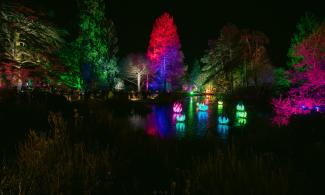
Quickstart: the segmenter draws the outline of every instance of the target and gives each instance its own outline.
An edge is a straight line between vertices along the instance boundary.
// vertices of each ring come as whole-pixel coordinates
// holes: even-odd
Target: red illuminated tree
[[[151,83],[151,88],[155,89],[164,90],[164,91],[169,90],[173,87],[175,88],[179,83],[180,79],[184,74],[183,61],[183,54],[181,51],[181,46],[178,34],[177,33],[177,29],[172,18],[169,13],[165,12],[164,14],[157,19],[154,24],[150,39],[147,55],[150,62],[150,71],[155,75],[153,83]]]

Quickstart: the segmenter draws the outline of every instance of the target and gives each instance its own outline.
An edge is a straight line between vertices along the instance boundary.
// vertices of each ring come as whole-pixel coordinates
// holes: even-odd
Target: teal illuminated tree
[[[183,61],[183,54],[181,51],[181,46],[176,27],[172,18],[169,13],[166,12],[155,21],[151,35],[148,49],[147,54],[149,60],[151,64],[150,69],[154,75],[154,80],[151,84],[151,89],[157,89],[163,91],[172,90],[170,89],[178,86],[180,82],[179,82],[184,74]]]
[[[82,77],[84,81],[85,87],[93,89],[98,87],[105,88],[113,88],[117,78],[118,71],[116,55],[118,49],[117,44],[117,40],[115,33],[114,23],[110,20],[106,19],[105,12],[105,4],[103,0],[84,0],[81,11],[80,34],[76,41],[76,45],[80,48],[80,57]]]

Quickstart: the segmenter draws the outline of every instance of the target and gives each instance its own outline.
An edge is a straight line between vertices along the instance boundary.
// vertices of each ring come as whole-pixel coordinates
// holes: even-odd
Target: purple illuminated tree
[[[171,89],[173,87],[177,87],[181,78],[184,74],[183,61],[183,54],[181,51],[181,46],[179,38],[176,27],[172,18],[169,13],[165,12],[164,14],[157,19],[154,24],[150,39],[147,55],[150,62],[150,70],[154,75],[154,80],[151,86],[154,89],[158,89],[162,91],[166,91]]]

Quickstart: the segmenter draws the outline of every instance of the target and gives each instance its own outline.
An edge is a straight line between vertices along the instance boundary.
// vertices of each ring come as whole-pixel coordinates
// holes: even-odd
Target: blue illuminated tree
[[[183,54],[181,51],[181,46],[176,27],[172,18],[169,13],[165,12],[162,16],[157,19],[154,24],[150,39],[147,55],[150,62],[150,70],[154,75],[154,80],[151,86],[153,89],[157,89],[163,91],[168,91],[172,89],[177,87],[181,78],[184,74],[183,61]]]

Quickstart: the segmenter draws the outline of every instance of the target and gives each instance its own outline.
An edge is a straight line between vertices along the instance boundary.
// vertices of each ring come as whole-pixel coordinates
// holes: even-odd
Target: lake
[[[163,105],[151,105],[152,112],[145,116],[133,112],[128,118],[129,122],[134,130],[144,130],[147,135],[152,136],[159,137],[162,139],[199,139],[214,138],[220,140],[226,141],[230,139],[230,135],[236,134],[234,131],[242,130],[254,120],[257,116],[253,114],[251,109],[241,102],[234,103],[235,105],[219,100],[214,96],[192,96],[185,98],[181,101]],[[264,122],[267,123],[269,119],[263,118]]]

